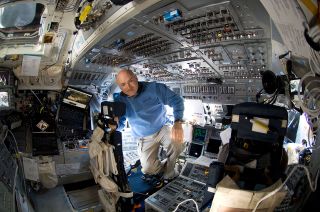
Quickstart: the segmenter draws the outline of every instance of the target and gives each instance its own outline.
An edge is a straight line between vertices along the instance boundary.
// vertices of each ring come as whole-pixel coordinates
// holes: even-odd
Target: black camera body
[[[276,92],[277,90],[278,94],[284,94],[285,92],[285,82],[288,80],[286,75],[282,75],[276,76],[272,71],[268,70],[261,73],[262,77],[262,82],[263,88],[267,94],[272,94]]]
[[[126,110],[126,106],[124,103],[120,102],[115,102],[105,101],[101,103],[101,119],[103,120],[104,124],[108,126],[109,124],[116,125],[117,125],[117,122],[115,118],[119,118],[125,115]]]
[[[105,101],[101,103],[101,112],[104,116],[115,117],[120,117],[124,115],[125,115],[126,109],[126,105],[124,103],[120,102],[115,102]]]

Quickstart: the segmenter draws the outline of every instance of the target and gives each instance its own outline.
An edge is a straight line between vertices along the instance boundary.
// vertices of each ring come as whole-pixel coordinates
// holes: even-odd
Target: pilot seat
[[[243,182],[243,189],[254,189],[256,185],[270,185],[277,181],[281,177],[285,170],[287,162],[286,158],[286,154],[283,148],[283,141],[286,134],[288,117],[286,109],[278,106],[254,103],[247,102],[236,105],[232,111],[231,130],[231,136],[229,144],[229,153],[225,165],[225,169],[232,168],[233,166],[237,167],[234,177],[236,179]]]
[[[272,185],[283,177],[287,164],[287,156],[282,146],[284,138],[286,134],[288,117],[286,109],[282,107],[272,105],[268,105],[250,102],[246,102],[235,105],[232,112],[231,127],[231,134],[229,142],[223,147],[227,153],[223,159],[218,159],[219,162],[214,162],[210,165],[209,178],[207,185],[207,190],[204,200],[202,204],[202,208],[210,202],[215,194],[208,191],[217,191],[208,187],[215,188],[220,181],[227,175],[234,181],[241,190],[259,191]]]

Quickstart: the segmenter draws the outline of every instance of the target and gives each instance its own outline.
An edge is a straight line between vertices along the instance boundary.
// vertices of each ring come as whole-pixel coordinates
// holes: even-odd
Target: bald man
[[[179,173],[174,169],[176,160],[184,148],[183,139],[183,134],[182,121],[184,109],[183,99],[163,84],[154,82],[138,82],[137,76],[132,71],[123,69],[118,74],[116,78],[116,82],[122,91],[115,100],[126,104],[126,115],[120,119],[119,125],[119,129],[123,129],[125,120],[127,119],[129,123],[133,138],[138,142],[138,151],[144,176],[157,176],[161,178],[162,175],[164,179],[171,179],[177,176]],[[166,116],[165,104],[173,108],[174,122],[172,129],[168,124],[169,119]],[[161,145],[166,149],[166,158],[164,161],[160,161],[158,157],[159,149]]]

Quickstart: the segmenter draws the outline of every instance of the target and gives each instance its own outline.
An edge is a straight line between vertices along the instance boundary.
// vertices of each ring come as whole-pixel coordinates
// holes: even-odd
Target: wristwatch
[[[185,122],[183,120],[179,119],[178,119],[174,121],[174,123],[178,123],[183,124]]]

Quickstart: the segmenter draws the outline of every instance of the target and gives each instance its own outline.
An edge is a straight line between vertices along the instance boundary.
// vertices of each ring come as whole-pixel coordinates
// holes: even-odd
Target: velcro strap
[[[128,198],[134,197],[133,196],[133,192],[118,192],[118,193],[121,197]]]

